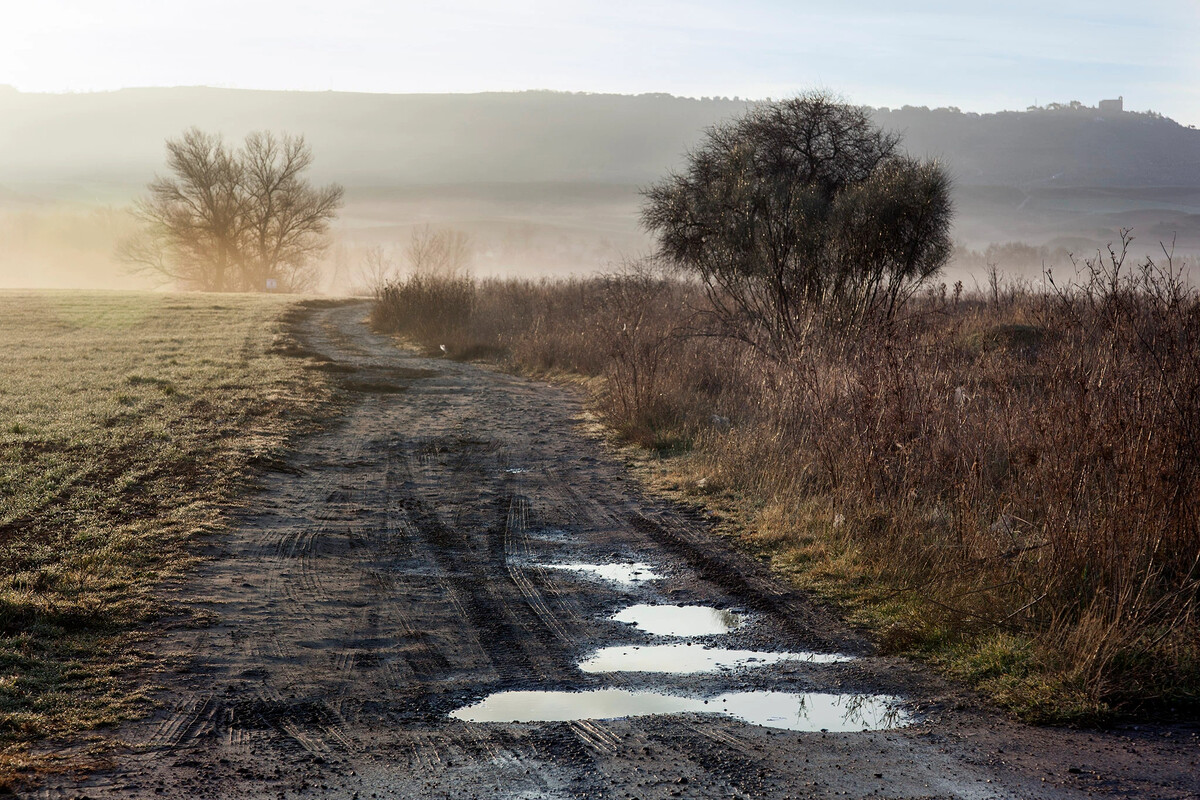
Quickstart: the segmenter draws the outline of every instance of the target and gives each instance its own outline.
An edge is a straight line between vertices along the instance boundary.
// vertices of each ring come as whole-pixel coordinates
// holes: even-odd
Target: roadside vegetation
[[[815,309],[804,345],[782,362],[703,328],[707,299],[700,285],[655,271],[627,270],[599,278],[536,282],[422,277],[385,286],[373,309],[376,328],[401,333],[433,355],[490,359],[527,375],[587,377],[596,412],[609,427],[651,453],[643,465],[654,483],[722,514],[732,532],[800,585],[843,604],[854,621],[876,631],[883,652],[918,655],[967,680],[1025,718],[1043,721],[1093,721],[1192,705],[1200,699],[1200,306],[1195,293],[1152,264],[1132,267],[1117,260],[1090,261],[1068,287],[1041,289],[1002,281],[991,291],[960,292],[940,285],[907,303],[903,317],[858,330],[852,341],[826,332]]]
[[[807,97],[712,132],[686,172],[650,189],[644,220],[660,237],[660,257],[597,278],[543,282],[474,280],[460,271],[395,278],[378,287],[372,321],[434,352],[461,358],[487,357],[525,373],[587,375],[597,413],[613,430],[654,454],[644,465],[654,483],[723,514],[729,531],[799,585],[843,605],[852,620],[875,631],[883,652],[916,655],[967,681],[1024,718],[1041,721],[1096,721],[1197,706],[1200,687],[1200,299],[1171,255],[1130,264],[1126,231],[1108,252],[1060,266],[1037,288],[992,274],[986,288],[972,291],[935,282],[948,251],[944,182],[935,165],[890,158],[896,142],[879,138],[821,97]],[[835,124],[799,141],[850,130],[870,158],[795,188],[753,171],[781,160],[747,153],[789,138],[771,135],[772,113],[793,129],[816,118],[804,102]],[[863,250],[860,233],[884,222]]]
[[[296,301],[270,297],[106,293],[0,292],[0,786],[29,768],[54,769],[54,759],[30,756],[31,741],[110,723],[145,710],[157,656],[141,646],[148,622],[173,612],[153,590],[197,562],[197,544],[220,525],[251,488],[255,471],[275,464],[289,436],[312,424],[330,397],[326,378],[286,335],[287,320],[298,308]]]

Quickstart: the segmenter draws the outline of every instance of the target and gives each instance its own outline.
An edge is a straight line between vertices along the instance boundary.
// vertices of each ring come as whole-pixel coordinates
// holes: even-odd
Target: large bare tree
[[[177,139],[167,140],[169,177],[158,176],[149,186],[149,195],[136,203],[135,214],[146,224],[141,234],[121,244],[120,256],[135,269],[154,273],[188,288],[210,291],[300,291],[314,287],[316,278],[315,261],[328,245],[328,229],[342,203],[343,191],[338,184],[315,188],[303,176],[314,158],[303,137],[252,132],[236,152],[225,145],[221,137],[192,128]]]

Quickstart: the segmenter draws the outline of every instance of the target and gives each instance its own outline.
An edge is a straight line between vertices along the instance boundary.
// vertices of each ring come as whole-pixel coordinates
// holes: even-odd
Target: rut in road
[[[1074,796],[1074,789],[994,756],[1001,744],[1038,735],[989,718],[986,727],[947,708],[944,688],[904,662],[870,656],[868,645],[831,615],[780,584],[760,565],[722,546],[698,515],[643,496],[603,444],[580,432],[584,412],[575,394],[473,365],[417,357],[365,329],[365,305],[313,309],[295,331],[306,349],[327,358],[354,398],[336,424],[307,438],[212,547],[211,558],[192,578],[168,589],[172,599],[213,622],[166,624],[154,643],[174,667],[160,676],[160,708],[149,719],[123,726],[113,767],[88,775],[58,777],[40,791],[43,797],[629,797],[1009,797]],[[785,731],[712,714],[515,724],[461,722],[448,714],[498,691],[530,689],[576,691],[601,688],[646,689],[699,697],[749,690],[886,694],[906,698],[918,724],[895,730],[843,734]],[[696,642],[767,651],[804,650],[862,655],[837,665],[791,662],[711,675],[581,672],[576,664],[599,646],[659,641],[607,617],[633,603],[701,604],[745,613],[750,622],[729,634]],[[568,563],[649,562],[661,578],[632,585],[615,584],[552,566]]]

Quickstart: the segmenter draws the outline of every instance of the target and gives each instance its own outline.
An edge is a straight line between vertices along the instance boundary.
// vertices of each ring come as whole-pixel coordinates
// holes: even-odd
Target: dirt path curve
[[[1193,797],[1200,795],[1194,727],[1099,733],[1034,730],[981,713],[955,711],[956,695],[904,662],[871,657],[867,645],[830,615],[780,587],[755,563],[729,551],[705,532],[704,521],[642,496],[602,444],[579,433],[580,403],[566,391],[472,366],[411,356],[363,327],[364,306],[313,310],[298,333],[308,347],[331,358],[359,399],[331,429],[302,441],[287,471],[267,475],[264,490],[202,569],[173,594],[214,621],[205,627],[164,626],[158,646],[180,666],[162,677],[161,711],[113,733],[123,741],[114,769],[44,787],[42,797],[281,798],[285,797],[722,798],[922,797],[1003,798],[1110,796]],[[792,731],[708,713],[513,724],[461,722],[448,713],[500,690],[593,690],[604,687],[710,697],[733,691],[865,693],[897,696],[915,724],[898,729],[845,733]],[[748,623],[727,635],[693,641],[761,651],[803,650],[863,656],[836,663],[794,661],[705,675],[581,671],[577,665],[601,646],[666,643],[607,617],[633,603],[699,604],[742,612]],[[552,566],[569,562],[648,563],[661,578],[623,585]]]

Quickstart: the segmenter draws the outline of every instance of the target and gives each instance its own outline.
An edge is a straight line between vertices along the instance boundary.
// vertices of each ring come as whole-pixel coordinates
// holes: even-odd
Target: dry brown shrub
[[[793,509],[830,508],[826,532],[842,550],[852,549],[866,572],[907,604],[885,626],[888,639],[909,648],[949,646],[992,635],[1030,652],[1011,663],[1036,666],[1047,689],[1082,705],[1035,712],[1062,715],[1132,708],[1149,701],[1195,703],[1200,694],[1200,302],[1168,258],[1129,268],[1121,248],[1081,263],[1074,281],[1040,290],[1007,282],[970,296],[936,290],[914,300],[896,318],[846,334],[813,309],[789,358],[776,361],[698,326],[705,297],[695,286],[654,273],[627,271],[599,278],[537,283],[491,281],[477,286],[474,310],[460,337],[458,353],[490,348],[526,371],[568,370],[606,378],[596,406],[611,425],[638,442],[658,447],[691,448],[707,478],[753,505]],[[1008,688],[1009,701],[1020,706],[1022,690]]]

